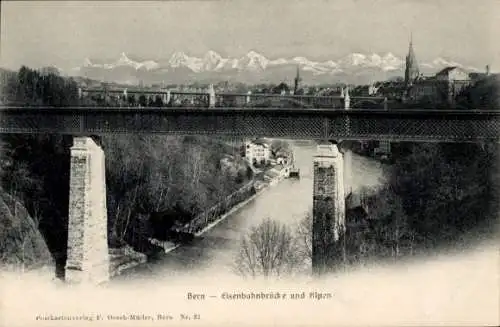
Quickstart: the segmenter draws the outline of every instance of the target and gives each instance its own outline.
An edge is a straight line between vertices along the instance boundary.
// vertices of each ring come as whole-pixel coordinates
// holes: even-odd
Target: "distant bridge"
[[[234,107],[259,108],[265,107],[280,108],[314,108],[318,109],[323,108],[337,109],[356,108],[368,104],[370,108],[387,109],[387,99],[383,97],[351,97],[347,90],[345,95],[335,96],[313,95],[275,94],[251,93],[215,93],[215,91],[210,92],[184,92],[180,91],[137,89],[133,90],[123,89],[119,90],[115,89],[100,89],[79,89],[80,99],[92,99],[107,105],[120,106],[134,105],[140,103],[141,99],[147,103],[153,103],[157,106],[178,107],[225,107],[230,108]]]

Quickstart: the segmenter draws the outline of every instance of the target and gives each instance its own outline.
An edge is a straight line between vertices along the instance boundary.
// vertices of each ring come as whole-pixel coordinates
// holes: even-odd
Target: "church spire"
[[[413,81],[417,78],[419,74],[419,70],[416,58],[413,47],[412,33],[410,33],[410,38],[408,54],[406,57],[405,78],[405,82],[407,85],[411,85]]]

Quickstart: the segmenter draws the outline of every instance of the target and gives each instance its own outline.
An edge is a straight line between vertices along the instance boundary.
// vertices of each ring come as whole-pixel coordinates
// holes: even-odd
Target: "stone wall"
[[[243,201],[250,196],[253,189],[253,180],[228,196],[226,198],[210,208],[194,218],[187,226],[187,231],[192,233],[196,233],[200,231],[207,226],[213,222],[218,219],[219,216],[225,213],[231,209],[235,205]]]

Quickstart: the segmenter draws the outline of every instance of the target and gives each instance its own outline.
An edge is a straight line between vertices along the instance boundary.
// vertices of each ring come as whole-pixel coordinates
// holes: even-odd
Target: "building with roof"
[[[439,103],[443,102],[446,98],[446,84],[448,83],[438,81],[433,77],[429,77],[425,78],[423,77],[416,81],[406,89],[405,102],[420,102]]]
[[[471,78],[469,78],[469,73],[463,69],[459,67],[455,66],[451,66],[445,68],[438,72],[435,76],[436,80],[451,82],[454,81],[467,81]]]
[[[410,38],[408,54],[406,57],[406,61],[403,98],[405,102],[423,102],[435,105],[454,105],[456,96],[466,87],[471,84],[471,78],[469,72],[462,68],[457,66],[450,66],[444,68],[433,76],[425,77],[420,73],[412,41]]]
[[[255,164],[267,164],[270,160],[271,151],[270,150],[270,144],[266,140],[260,139],[255,139],[257,140],[249,141],[245,142],[245,157],[250,163]]]
[[[454,106],[455,100],[462,90],[471,84],[471,79],[468,71],[456,66],[450,66],[444,68],[433,76],[426,78],[422,77],[414,81],[414,83],[408,87],[407,94],[407,100],[412,101],[425,101],[438,104],[443,103]]]

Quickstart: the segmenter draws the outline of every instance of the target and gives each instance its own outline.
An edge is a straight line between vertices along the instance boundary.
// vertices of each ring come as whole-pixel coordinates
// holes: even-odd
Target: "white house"
[[[250,141],[245,142],[245,156],[250,163],[258,163],[256,164],[268,163],[270,159],[270,146],[265,141],[261,140],[256,140]]]

